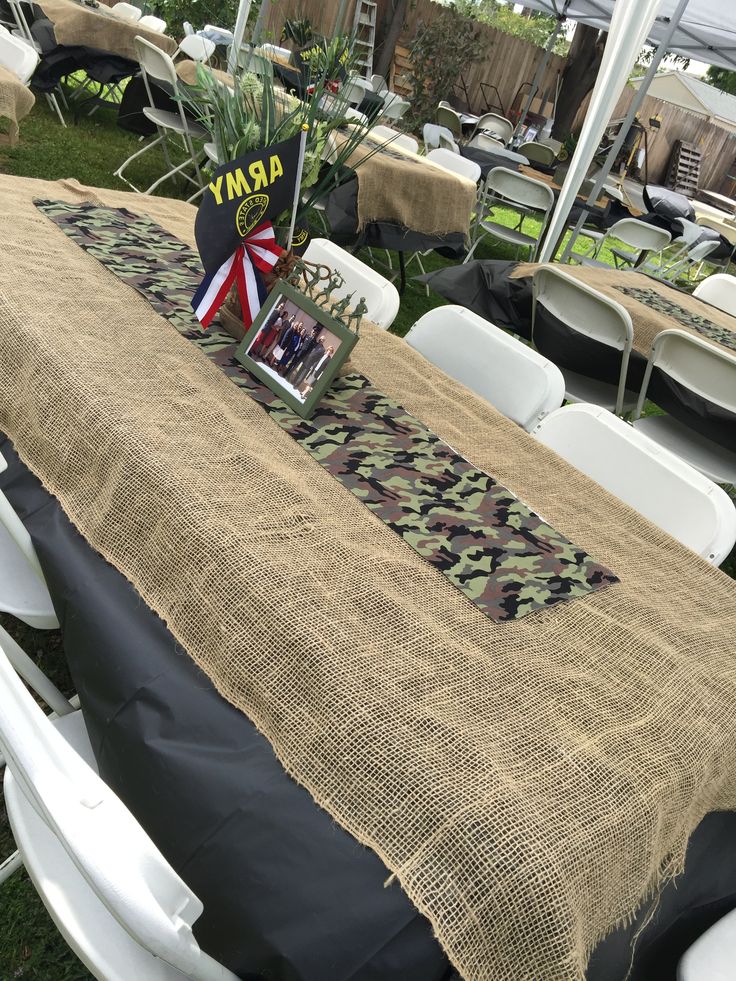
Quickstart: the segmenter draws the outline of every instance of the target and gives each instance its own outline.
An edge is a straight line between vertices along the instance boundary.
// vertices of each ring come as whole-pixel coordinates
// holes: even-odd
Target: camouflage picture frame
[[[236,351],[236,360],[264,384],[301,418],[309,418],[351,352],[359,336],[332,316],[330,312],[288,282],[280,281],[275,286]]]

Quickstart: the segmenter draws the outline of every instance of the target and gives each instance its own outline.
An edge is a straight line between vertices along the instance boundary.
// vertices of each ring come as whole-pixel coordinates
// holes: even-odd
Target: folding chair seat
[[[353,306],[357,305],[361,297],[365,299],[368,309],[365,316],[378,326],[387,329],[393,322],[399,310],[400,300],[398,292],[391,282],[353,255],[326,239],[314,238],[310,242],[304,254],[305,261],[323,264],[340,273],[346,282],[332,294],[335,299],[341,299],[353,293]]]
[[[684,331],[672,329],[658,333],[653,343],[635,413],[634,426],[718,484],[736,484],[736,356],[696,335]],[[727,432],[728,445],[715,442],[701,432],[700,412],[689,412],[688,406],[691,396],[723,412],[730,421],[718,431]],[[656,402],[666,401],[670,414],[642,417],[643,404],[648,397]],[[653,385],[653,373],[658,372],[658,377]],[[677,411],[680,401],[684,411]]]
[[[625,308],[557,267],[543,266],[536,270],[533,277],[532,338],[534,346],[560,367],[565,380],[565,396],[568,401],[593,403],[619,415],[636,404],[636,393],[625,388],[633,339],[633,328],[630,316]],[[588,364],[592,343],[611,356],[617,371],[617,383],[608,382],[580,370],[574,370],[565,363],[555,345],[553,329],[559,326],[575,335],[577,349],[580,353],[580,363],[575,362],[578,368]]]
[[[504,167],[495,167],[488,172],[481,195],[477,219],[473,229],[474,242],[463,262],[469,262],[481,240],[487,235],[516,246],[518,253],[523,249],[529,249],[529,260],[533,262],[554,202],[554,196],[550,187],[543,182]],[[493,207],[504,207],[516,210],[519,220],[515,229],[492,220]],[[532,236],[522,231],[523,221],[532,211],[540,215],[542,226],[539,237]]]
[[[533,431],[534,437],[631,507],[712,564],[720,565],[730,553],[736,541],[736,508],[727,494],[707,477],[627,423],[599,406],[580,403],[559,408],[543,419]]]
[[[51,722],[37,705],[0,648],[0,747],[6,759],[4,798],[11,826],[21,858],[37,891],[68,945],[96,978],[117,979],[144,978],[148,981],[237,981],[235,975],[200,949],[191,928],[204,909],[201,902],[170,866],[129,810],[99,777],[81,712],[73,712]]]
[[[197,189],[190,200],[201,193],[204,183],[200,168],[206,154],[202,146],[195,151],[193,140],[206,140],[209,135],[204,127],[187,118],[181,101],[178,102],[178,111],[168,111],[156,107],[151,89],[150,79],[164,83],[173,93],[175,99],[179,99],[178,77],[171,57],[143,37],[135,37],[135,46],[149,103],[143,110],[145,117],[155,124],[158,135],[151,141],[124,161],[114,174],[138,192],[137,187],[124,176],[124,172],[133,161],[157,146],[161,147],[168,170],[141,193],[150,194],[166,180],[179,175]],[[179,145],[186,155],[184,162],[174,166],[168,153],[168,140],[171,134],[180,137]]]
[[[416,322],[406,335],[406,341],[434,364],[485,399],[506,416],[528,431],[532,430],[547,414],[561,405],[565,389],[563,376],[554,364],[531,348],[464,307],[445,305],[429,311]]]

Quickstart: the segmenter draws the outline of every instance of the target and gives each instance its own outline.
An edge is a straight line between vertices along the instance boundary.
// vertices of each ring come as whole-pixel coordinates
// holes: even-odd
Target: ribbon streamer
[[[248,330],[266,298],[266,289],[259,272],[266,273],[272,270],[283,253],[283,249],[276,243],[272,223],[266,220],[246,237],[229,259],[213,272],[205,275],[192,300],[192,307],[204,330],[208,328],[232,287],[236,283],[240,300],[244,327]]]

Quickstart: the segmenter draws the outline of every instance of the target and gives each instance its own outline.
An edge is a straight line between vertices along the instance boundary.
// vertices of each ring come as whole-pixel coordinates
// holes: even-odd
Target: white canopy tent
[[[525,6],[562,18],[571,18],[609,32],[602,62],[579,139],[540,253],[541,262],[550,260],[565,229],[569,214],[617,101],[625,85],[640,49],[648,39],[656,48],[649,70],[630,107],[616,141],[588,199],[589,204],[595,202],[658,64],[667,52],[672,52],[727,68],[736,67],[736,27],[725,12],[723,0],[527,0]],[[586,216],[583,212],[576,227],[576,232],[583,224]]]

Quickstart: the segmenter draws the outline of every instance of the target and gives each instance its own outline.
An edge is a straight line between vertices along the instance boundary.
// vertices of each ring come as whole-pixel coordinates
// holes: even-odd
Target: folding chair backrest
[[[638,430],[602,407],[578,402],[559,408],[543,419],[532,433],[536,438],[642,515],[708,561],[718,565],[728,556],[736,540],[736,509],[727,494],[712,481]]]
[[[384,102],[384,106],[381,113],[382,118],[397,120],[401,119],[409,109],[410,103],[397,95],[389,93],[385,98]]]
[[[521,144],[517,151],[529,160],[549,166],[554,162],[556,155],[552,148],[544,144],[534,141]]]
[[[26,86],[29,82],[35,70],[39,60],[39,55],[29,43],[8,33],[2,33],[0,37],[0,66],[4,67],[14,75]]]
[[[428,123],[423,126],[423,138],[426,153],[441,147],[459,153],[459,149],[453,137],[452,133],[447,127],[436,124]]]
[[[388,91],[388,87],[384,77],[377,74],[372,74],[370,81],[373,91],[378,94],[382,94]]]
[[[416,139],[408,134],[402,133],[387,126],[381,125],[375,125],[370,131],[370,135],[396,146],[413,153],[418,153],[419,145]]]
[[[437,124],[448,129],[456,139],[462,138],[462,125],[459,114],[448,105],[439,104],[436,113],[436,120]]]
[[[215,43],[207,38],[194,34],[187,34],[182,40],[179,45],[178,51],[194,61],[203,63],[208,61],[216,49]]]
[[[0,747],[9,771],[6,780],[15,781],[39,817],[57,839],[92,891],[132,938],[144,948],[193,979],[235,978],[200,950],[190,928],[203,911],[202,903],[177,875],[122,802],[60,734],[38,706],[15,673],[4,651],[0,648]]]
[[[681,330],[669,329],[658,334],[653,343],[636,412],[638,417],[642,410],[652,370],[656,368],[687,389],[704,399],[736,414],[736,356],[693,334]]]
[[[508,119],[495,113],[490,112],[482,115],[477,121],[474,133],[485,132],[495,136],[505,144],[509,142],[513,136],[514,128],[512,122]]]
[[[144,81],[146,75],[167,83],[177,90],[178,86],[178,78],[172,58],[151,42],[141,36],[135,36],[134,43],[138,61],[144,73]]]
[[[368,308],[365,317],[386,330],[393,322],[399,310],[400,299],[396,287],[383,276],[348,252],[326,239],[316,238],[311,240],[304,254],[305,260],[326,265],[340,273],[345,279],[344,285],[333,292],[334,299],[341,299],[353,293],[352,307],[356,307],[363,296]]]
[[[469,142],[469,145],[492,152],[498,149],[505,149],[504,143],[487,133],[480,132],[475,134]]]
[[[292,52],[287,48],[278,46],[270,43],[264,43],[259,45],[259,49],[270,54],[278,57],[287,61],[291,61]]]
[[[460,306],[448,305],[433,309],[420,318],[406,335],[407,342],[445,372],[487,400],[506,416],[529,431],[549,412],[561,405],[565,389],[563,376],[557,367],[540,354],[474,313]]]
[[[481,176],[481,169],[479,165],[473,161],[459,155],[445,148],[439,148],[430,151],[427,155],[427,159],[445,169],[465,178],[477,184]]]
[[[554,203],[554,195],[550,187],[543,182],[504,167],[498,167],[490,170],[486,178],[486,188],[496,195],[514,203],[523,205],[545,213],[549,212]]]
[[[671,234],[667,231],[634,218],[623,218],[610,227],[606,237],[614,237],[620,240],[630,247],[642,251],[653,251],[658,252],[667,247],[671,241]]]
[[[533,332],[537,304],[541,305],[555,317],[573,330],[606,345],[626,353],[630,350],[633,338],[633,328],[630,316],[624,307],[554,266],[541,266],[533,275]]]
[[[727,313],[736,316],[736,277],[726,274],[715,274],[708,277],[694,289],[694,296]]]
[[[113,5],[111,9],[111,13],[118,18],[132,22],[140,21],[142,12],[139,8],[132,4],[125,2],[118,2]]]
[[[354,78],[348,78],[342,85],[340,91],[340,98],[354,106],[360,105],[365,97],[369,88],[364,79]]]
[[[141,17],[137,23],[139,26],[158,33],[164,33],[166,30],[167,24],[165,20],[151,15],[147,15]]]

